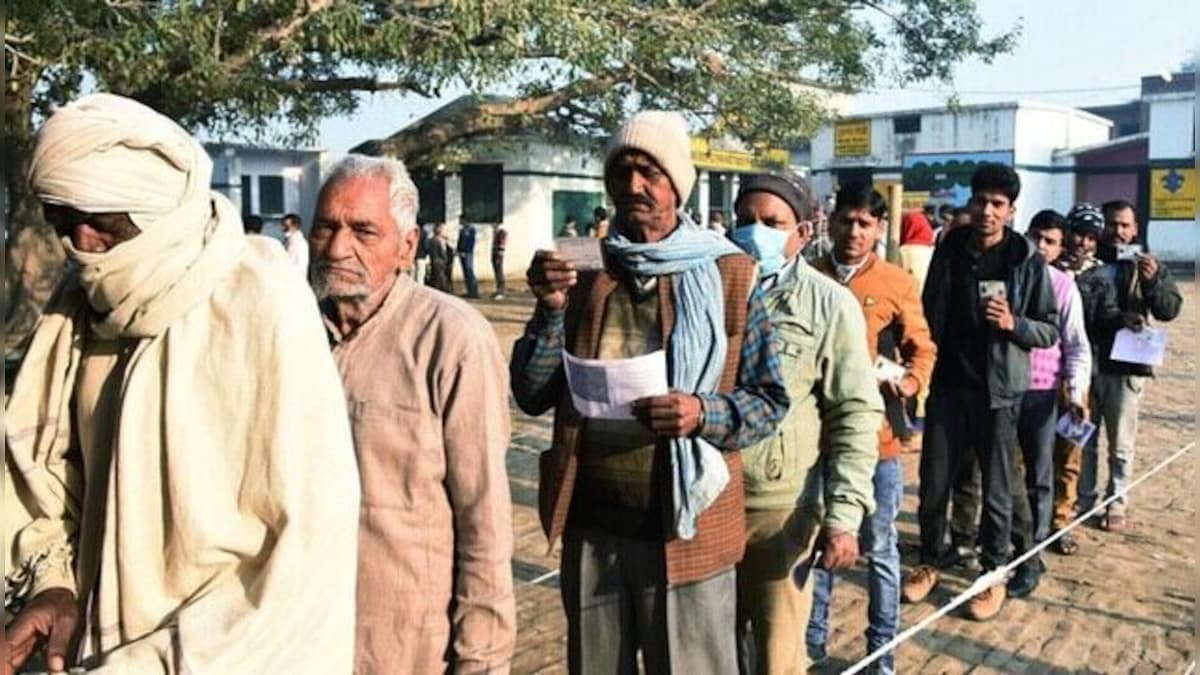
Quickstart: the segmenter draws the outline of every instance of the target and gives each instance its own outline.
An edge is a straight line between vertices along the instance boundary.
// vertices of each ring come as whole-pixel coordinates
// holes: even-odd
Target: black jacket
[[[1182,297],[1167,267],[1160,262],[1157,273],[1153,279],[1143,281],[1139,278],[1136,263],[1128,260],[1116,261],[1109,255],[1104,265],[1094,272],[1111,283],[1115,289],[1119,312],[1135,312],[1146,318],[1152,318],[1158,321],[1169,322],[1177,317],[1182,308]],[[1116,322],[1101,333],[1098,343],[1098,372],[1115,375],[1130,375],[1153,376],[1152,366],[1115,361],[1109,359],[1116,331],[1124,324]]]
[[[1006,293],[1015,322],[1014,330],[1006,333],[994,331],[988,355],[987,377],[991,406],[997,408],[1013,405],[1028,388],[1030,379],[1029,351],[1034,348],[1048,348],[1059,340],[1057,309],[1052,287],[1044,260],[1024,237],[1010,230],[1008,234],[1013,253],[1007,263]],[[922,297],[924,309],[934,341],[941,352],[947,341],[964,338],[948,334],[952,256],[970,255],[965,246],[973,233],[973,228],[959,228],[948,233],[942,244],[936,248],[929,267]]]

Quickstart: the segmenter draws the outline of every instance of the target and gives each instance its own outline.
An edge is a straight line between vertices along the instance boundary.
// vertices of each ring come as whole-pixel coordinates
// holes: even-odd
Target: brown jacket
[[[354,332],[341,340],[331,325],[335,359],[343,378],[362,481],[357,599],[356,673],[507,672],[515,643],[515,607],[511,568],[513,536],[505,457],[510,434],[507,368],[491,328],[478,312],[454,297],[417,285],[401,274],[380,309]]]
[[[673,586],[702,580],[740,561],[744,551],[746,530],[741,454],[734,451],[723,453],[730,475],[729,483],[715,502],[699,517],[696,536],[691,540],[683,540],[671,534],[665,544],[667,582]],[[553,445],[540,459],[539,507],[542,524],[551,544],[562,535],[569,512],[578,465],[576,456],[579,451],[581,420],[571,404],[569,392],[564,392],[563,399],[556,408]],[[608,296],[618,288],[619,280],[605,272],[584,275],[573,290],[566,317],[566,347],[572,355],[593,359],[597,353]],[[736,383],[747,316],[747,301],[756,283],[754,263],[750,258],[738,255],[719,258],[718,263],[724,287],[725,325],[728,342],[725,365],[718,391],[731,392]],[[668,345],[675,318],[670,277],[658,277],[663,344]],[[669,458],[665,442],[659,442],[655,462],[667,462]],[[663,494],[671,494],[670,471],[661,471]],[[664,522],[670,522],[670,499],[664,499]]]
[[[936,347],[932,341],[921,303],[921,292],[916,278],[898,266],[879,259],[872,253],[862,267],[851,279],[847,286],[862,306],[866,322],[869,353],[873,361],[879,353],[880,337],[887,331],[895,331],[896,352],[884,356],[907,366],[910,372],[906,377],[915,381],[919,391],[925,391],[929,385],[936,356]],[[879,446],[880,458],[886,460],[898,456],[902,449],[902,442],[893,432],[885,416],[879,434]],[[817,269],[836,280],[837,276],[831,256],[827,254],[816,263]]]

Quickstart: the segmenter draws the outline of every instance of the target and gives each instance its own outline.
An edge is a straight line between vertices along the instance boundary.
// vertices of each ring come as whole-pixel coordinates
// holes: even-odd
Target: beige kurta
[[[353,333],[341,340],[327,320],[335,341],[334,356],[343,377],[362,478],[362,504],[360,517],[356,673],[507,672],[515,641],[515,611],[511,566],[512,547],[511,508],[505,461],[510,432],[507,367],[491,327],[476,310],[456,298],[415,284],[404,274],[397,279],[380,309]]]

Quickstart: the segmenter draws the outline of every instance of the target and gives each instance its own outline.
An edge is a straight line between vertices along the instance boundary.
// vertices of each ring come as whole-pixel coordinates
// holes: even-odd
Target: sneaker
[[[505,295],[501,293],[496,293],[492,295],[492,300],[500,300],[504,299]]]
[[[828,658],[825,646],[821,644],[815,644],[807,643],[806,649],[809,667],[815,667],[824,663]]]
[[[903,581],[901,597],[904,602],[914,604],[923,601],[937,585],[940,579],[940,574],[935,567],[921,564],[915,567]]]
[[[1045,567],[1036,557],[1019,565],[1013,577],[1007,582],[1006,589],[1009,596],[1016,598],[1023,598],[1029,596],[1037,587]]]
[[[965,612],[967,618],[977,621],[986,621],[995,617],[1001,610],[1007,597],[1006,586],[1002,584],[997,584],[978,593],[967,602]]]

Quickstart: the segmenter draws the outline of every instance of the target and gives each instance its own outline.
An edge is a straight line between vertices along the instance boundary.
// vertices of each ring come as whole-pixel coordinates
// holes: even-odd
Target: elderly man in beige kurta
[[[211,162],[203,147],[172,121],[129,99],[99,93],[56,111],[40,130],[31,160],[30,181],[73,264],[39,322],[7,404],[4,513],[5,593],[9,666],[17,669],[38,644],[45,644],[50,671],[78,662],[91,672],[120,674],[201,673],[346,673],[352,668],[358,479],[340,382],[329,354],[315,300],[275,242],[244,235],[235,205],[209,189]]]
[[[360,514],[356,673],[507,673],[515,641],[515,609],[511,577],[512,532],[505,455],[510,434],[507,367],[491,327],[477,311],[454,297],[416,284],[404,271],[411,267],[419,233],[415,226],[417,192],[400,162],[351,155],[333,170],[319,197],[311,235],[311,272],[345,388],[360,466],[363,500]]]

